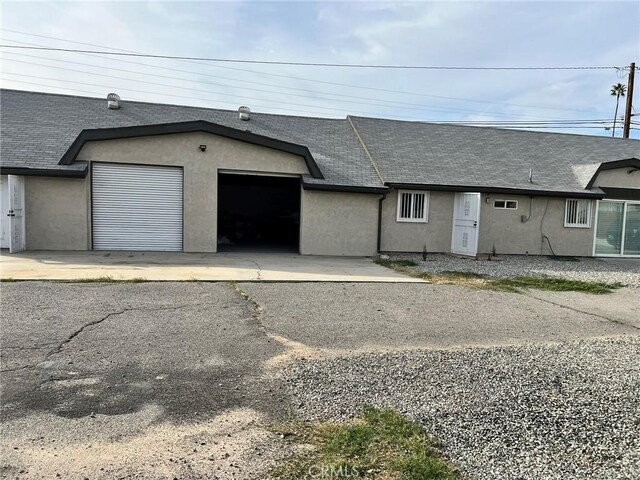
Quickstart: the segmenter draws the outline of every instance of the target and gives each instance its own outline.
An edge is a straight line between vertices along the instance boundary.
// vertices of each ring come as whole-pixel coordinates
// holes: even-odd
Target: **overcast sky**
[[[468,66],[626,66],[632,61],[640,62],[640,1],[550,2],[414,2],[410,3],[340,2],[47,2],[2,2],[2,37],[5,44],[91,49],[115,49],[156,54],[283,61]],[[536,71],[449,71],[387,70],[199,63],[184,61],[105,57],[84,54],[2,50],[2,87],[103,97],[112,90],[125,99],[234,109],[246,104],[256,111],[318,116],[343,117],[347,114],[430,121],[534,121],[567,119],[612,120],[616,101],[609,94],[612,84],[627,82],[627,73],[614,70]],[[594,135],[612,135],[603,128],[553,130]],[[624,113],[624,98],[620,105],[619,117]],[[634,103],[640,104],[640,86]],[[640,129],[631,134],[640,139]]]

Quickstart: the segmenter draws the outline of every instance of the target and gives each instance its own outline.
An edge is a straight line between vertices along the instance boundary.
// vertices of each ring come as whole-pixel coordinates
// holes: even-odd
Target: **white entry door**
[[[9,175],[0,177],[0,211],[1,219],[0,248],[9,248],[10,253],[15,253],[23,251],[26,247],[25,226],[25,207],[24,176]]]
[[[8,175],[9,199],[10,236],[9,243],[10,253],[18,253],[26,249],[25,228],[25,202],[24,177],[16,175]]]
[[[455,197],[452,239],[452,253],[473,256],[477,255],[478,237],[478,230],[480,207],[480,193],[456,193]]]
[[[0,178],[0,248],[9,248],[10,244],[10,236],[9,197],[8,176],[3,174]]]
[[[176,251],[182,251],[183,219],[183,170],[179,167],[152,166],[125,164],[93,163],[92,168],[92,197],[93,249],[98,250]]]

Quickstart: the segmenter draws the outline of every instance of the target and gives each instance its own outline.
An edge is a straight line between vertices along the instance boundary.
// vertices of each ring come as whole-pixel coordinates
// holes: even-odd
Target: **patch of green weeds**
[[[413,267],[418,266],[416,262],[412,260],[404,259],[390,260],[392,259],[376,259],[375,263],[388,268],[409,267]]]
[[[573,280],[549,277],[536,277],[525,276],[521,277],[493,279],[489,281],[498,289],[513,289],[530,288],[549,291],[560,291],[565,292],[570,291],[597,294],[601,294],[610,293],[614,290],[622,287],[623,285],[619,283],[589,282],[587,281]]]
[[[271,478],[285,480],[320,478],[343,479],[352,478],[375,479],[446,480],[463,478],[458,469],[442,456],[439,442],[425,432],[421,426],[393,410],[367,407],[358,419],[345,423],[318,423],[292,422],[275,428],[277,432],[309,447],[272,471]]]
[[[67,283],[144,283],[150,281],[142,277],[137,277],[129,279],[116,279],[110,276],[102,276],[100,277],[79,278],[77,279],[63,280],[60,282]]]

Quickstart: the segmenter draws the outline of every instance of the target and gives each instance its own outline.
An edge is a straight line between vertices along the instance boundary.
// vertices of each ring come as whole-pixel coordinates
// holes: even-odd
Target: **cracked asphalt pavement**
[[[281,378],[281,366],[301,358],[326,358],[369,351],[554,342],[604,336],[638,335],[640,303],[636,290],[624,290],[602,297],[543,294],[521,295],[424,284],[286,283],[75,283],[17,282],[1,284],[2,331],[0,359],[2,390],[2,478],[174,478],[187,479],[264,478],[269,467],[290,453],[292,447],[264,428],[264,424],[285,419],[291,410],[292,394]]]
[[[277,377],[264,369],[263,363],[286,349],[257,328],[253,306],[239,295],[229,283],[62,284],[58,283],[27,282],[2,284],[2,409],[3,461],[0,473],[5,478],[43,478],[58,474],[65,478],[224,478],[251,475],[279,455],[271,446],[275,436],[256,425],[273,420],[286,415],[287,395]],[[261,444],[269,444],[268,454],[263,454]],[[233,451],[223,449],[234,444]],[[130,452],[137,454],[126,460]]]
[[[640,296],[637,289],[622,289],[608,295],[592,295],[569,292],[544,292],[536,291],[520,294],[443,285],[417,284],[356,284],[300,283],[283,285],[271,283],[249,283],[241,286],[256,304],[264,306],[262,322],[268,329],[294,341],[330,354],[335,353],[421,348],[445,348],[465,346],[488,346],[567,341],[597,337],[640,333]]]

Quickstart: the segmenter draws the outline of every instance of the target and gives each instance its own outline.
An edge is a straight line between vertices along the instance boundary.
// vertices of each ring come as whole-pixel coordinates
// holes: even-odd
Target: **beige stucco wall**
[[[366,256],[375,255],[377,248],[378,201],[381,195],[369,194],[303,190],[301,205],[301,227],[300,254],[356,256]]]
[[[78,156],[78,160],[93,162],[109,162],[182,166],[184,170],[184,250],[188,252],[215,252],[217,232],[217,177],[219,169],[297,175],[309,173],[302,157],[206,133],[187,133],[92,142],[87,143]],[[592,255],[593,227],[585,229],[564,227],[565,198],[537,197],[533,199],[531,218],[524,224],[519,218],[529,213],[530,197],[494,195],[489,196],[482,194],[479,233],[479,253],[489,253],[494,245],[498,254],[549,254],[548,244],[541,242],[540,225],[547,202],[548,206],[542,226],[558,255]],[[340,255],[374,255],[377,249],[378,204],[380,195],[355,193],[301,190],[301,227],[300,250],[302,254]],[[26,236],[28,249],[88,250],[91,244],[90,177],[83,179],[69,179],[45,177],[26,177]],[[454,197],[454,192],[429,192],[429,223],[405,223],[396,221],[397,191],[391,191],[383,203],[381,250],[393,252],[421,252],[425,245],[428,252],[450,252]],[[625,188],[639,188],[640,173],[629,174],[627,168],[601,172],[595,184]],[[519,207],[517,211],[493,209],[494,198],[519,200]],[[205,153],[199,150],[201,144],[208,145]],[[595,201],[592,210],[595,215]]]
[[[564,228],[565,199],[552,197],[533,197],[513,195],[483,194],[481,198],[481,208],[479,230],[479,253],[490,253],[494,246],[497,254],[519,254],[546,255],[551,253],[546,240],[542,243],[541,230],[548,237],[556,255],[591,256],[594,232],[595,200],[592,204],[592,213],[591,228]],[[518,210],[494,209],[493,204],[494,199],[518,200]],[[521,216],[528,216],[531,201],[531,218],[526,222],[521,222]]]
[[[626,168],[622,168],[610,170],[606,170],[599,173],[594,183],[594,186],[612,187],[621,188],[635,188],[640,189],[640,171],[627,167]]]
[[[77,159],[92,162],[107,162],[176,166],[182,166],[184,174],[184,234],[183,249],[187,252],[215,252],[217,233],[217,178],[218,170],[237,170],[253,172],[289,174],[299,175],[309,173],[303,157],[207,133],[195,132],[189,133],[88,142],[79,154]],[[198,146],[207,145],[206,151],[202,152]]]
[[[451,240],[454,200],[454,192],[429,191],[428,223],[397,222],[398,191],[392,190],[383,202],[382,219],[381,252],[422,252],[426,245],[427,252],[449,252],[451,248]]]
[[[206,133],[188,133],[91,142],[87,143],[77,157],[79,161],[181,166],[184,172],[184,252],[216,252],[217,231],[217,171],[236,170],[250,172],[296,175],[309,174],[303,157]],[[378,195],[353,193],[307,191],[301,190],[301,228],[300,249],[302,254],[335,255],[372,255],[376,253],[377,241]],[[91,244],[91,221],[90,176],[83,179],[66,179],[46,177],[26,177],[26,221],[28,249],[71,250],[88,250]],[[208,145],[204,153],[198,148],[201,144]]]
[[[481,194],[478,253],[490,253],[495,245],[496,254],[523,254],[538,255],[551,253],[546,242],[542,243],[540,230],[541,222],[544,234],[548,237],[556,254],[563,255],[592,256],[593,228],[596,204],[592,203],[592,228],[564,228],[565,198],[534,197],[530,219],[526,222],[521,221],[521,215],[528,216],[531,197],[516,195]],[[426,245],[427,252],[450,252],[455,192],[433,191],[429,192],[429,208],[428,223],[409,223],[397,222],[397,191],[392,191],[383,203],[381,252],[421,252]],[[493,209],[494,199],[518,200],[518,210]]]
[[[88,182],[84,179],[74,179],[47,177],[26,176],[25,181],[25,214],[26,248],[30,250],[85,250],[89,248],[89,199]]]

